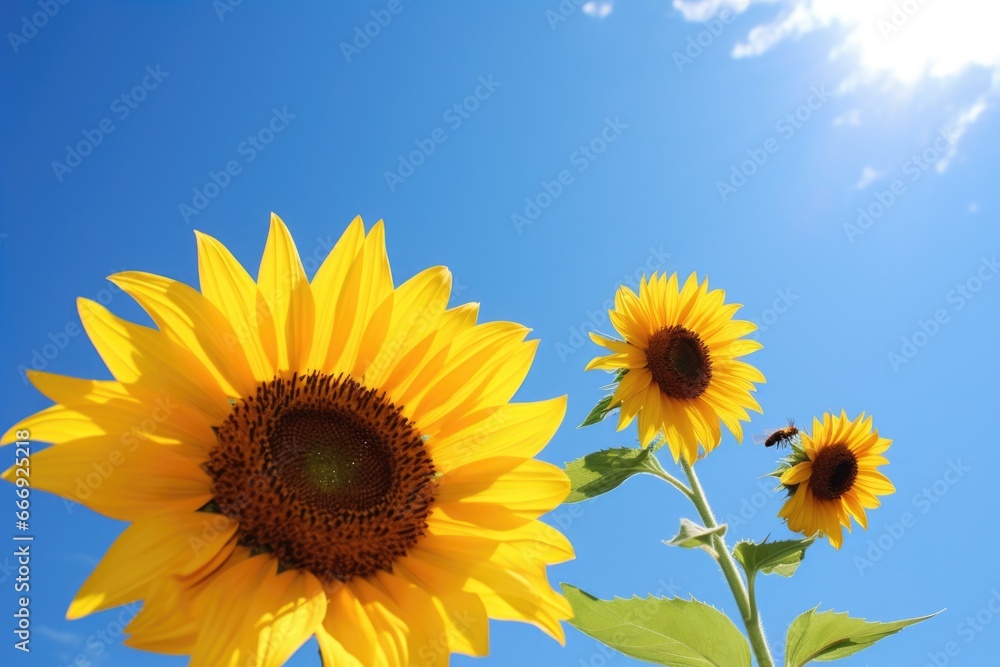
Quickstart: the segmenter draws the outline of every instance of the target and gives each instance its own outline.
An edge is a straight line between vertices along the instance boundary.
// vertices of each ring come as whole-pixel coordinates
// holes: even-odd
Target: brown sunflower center
[[[858,476],[859,467],[857,459],[851,450],[844,444],[835,444],[824,448],[817,454],[813,464],[813,469],[809,482],[809,486],[814,496],[821,500],[837,500],[852,488]]]
[[[205,466],[213,482],[214,508],[238,522],[240,543],[254,550],[273,553],[286,569],[304,569],[327,581],[349,579],[391,569],[392,562],[406,554],[424,533],[434,494],[435,469],[419,432],[387,398],[347,377],[313,374],[261,383],[255,395],[235,403],[231,416],[217,429],[218,442]]]
[[[650,337],[646,349],[647,367],[662,393],[671,398],[691,400],[698,397],[706,391],[712,378],[712,365],[709,349],[697,334],[679,325],[674,325],[660,330]]]

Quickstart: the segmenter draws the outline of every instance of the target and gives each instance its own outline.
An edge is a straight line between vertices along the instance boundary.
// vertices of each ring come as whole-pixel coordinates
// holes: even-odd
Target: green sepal
[[[764,475],[767,477],[772,477],[780,479],[785,472],[796,465],[809,459],[800,441],[797,437],[790,445],[790,449],[788,454],[778,460],[778,467],[773,471]],[[785,488],[790,494],[799,486],[796,484],[785,486]]]
[[[577,428],[581,428],[601,422],[613,409],[611,406],[612,395],[609,394],[600,400],[591,411],[582,423]]]

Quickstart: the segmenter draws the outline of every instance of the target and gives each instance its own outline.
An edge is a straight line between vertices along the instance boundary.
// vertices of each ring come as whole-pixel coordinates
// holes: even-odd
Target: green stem
[[[661,474],[656,475],[679,490],[684,495],[693,501],[694,497],[691,490],[679,480],[665,472]]]
[[[771,658],[764,633],[763,625],[756,602],[755,587],[755,583],[756,573],[748,575],[748,598],[751,617],[747,624],[748,632],[750,632],[752,640],[756,631],[756,640],[767,654],[767,658],[773,662]],[[758,662],[760,660],[758,652]]]
[[[694,503],[694,496],[692,490],[679,480],[664,470],[655,457],[651,456],[649,460],[653,463],[650,466],[652,474],[667,482],[679,490],[679,491]]]
[[[736,564],[723,537],[719,535],[712,535],[713,547],[717,554],[717,560],[735,599],[748,634],[759,667],[774,667],[774,662],[767,645],[761,620],[756,606],[753,577],[749,581],[749,592],[740,575]],[[682,458],[681,464],[690,484],[690,497],[698,512],[706,528],[714,528],[718,526],[703,489],[691,465]]]

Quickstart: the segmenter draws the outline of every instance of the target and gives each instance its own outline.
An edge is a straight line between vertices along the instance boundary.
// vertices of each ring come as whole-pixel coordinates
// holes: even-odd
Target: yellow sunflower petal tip
[[[852,529],[851,516],[865,530],[868,524],[865,509],[880,504],[875,496],[892,494],[896,487],[877,469],[885,460],[868,455],[875,446],[879,454],[890,446],[891,440],[871,436],[878,433],[872,430],[871,417],[863,413],[851,421],[843,409],[839,416],[827,412],[821,419],[814,417],[812,434],[802,434],[802,445],[793,445],[792,453],[783,462],[779,470],[781,482],[790,494],[778,515],[786,519],[790,529],[808,536],[826,536],[833,547],[840,550],[843,542],[842,528]]]

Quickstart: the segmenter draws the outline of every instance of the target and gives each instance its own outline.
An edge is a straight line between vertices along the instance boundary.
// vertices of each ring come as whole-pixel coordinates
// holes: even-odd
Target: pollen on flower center
[[[253,549],[273,553],[286,569],[306,569],[325,581],[345,580],[387,569],[422,537],[433,501],[435,469],[419,432],[387,398],[347,377],[314,373],[262,383],[255,394],[236,403],[229,418],[217,430],[218,445],[212,450],[206,469],[213,481],[214,505],[224,514],[238,522],[240,543]]]
[[[694,399],[702,395],[708,388],[712,377],[712,364],[708,348],[697,334],[679,325],[674,325],[660,330],[650,337],[646,349],[647,366],[654,380],[664,395],[676,399]]]
[[[859,470],[858,460],[852,451],[844,444],[835,444],[823,448],[817,455],[813,463],[813,469],[810,477],[809,484],[814,496],[821,500],[837,500],[852,488],[857,478]]]
[[[296,486],[300,492],[320,505],[326,504],[361,511],[381,502],[391,489],[392,481],[391,455],[378,437],[372,434],[365,424],[352,415],[313,409],[293,409],[281,417],[274,425],[267,445],[273,457],[281,462],[279,470],[286,481]]]

